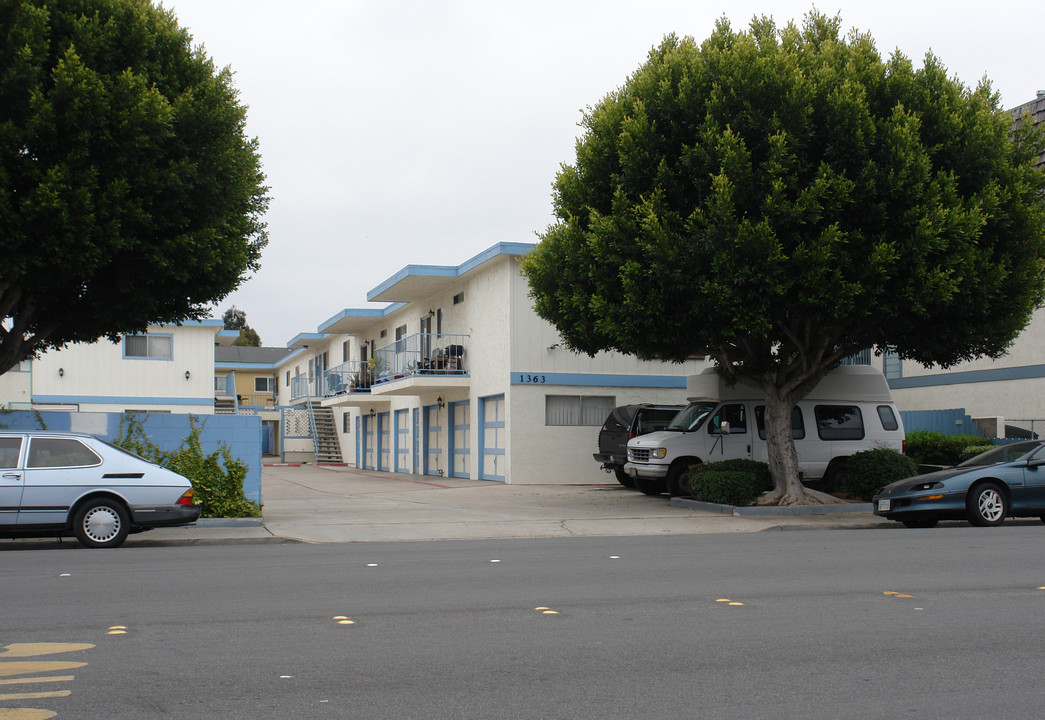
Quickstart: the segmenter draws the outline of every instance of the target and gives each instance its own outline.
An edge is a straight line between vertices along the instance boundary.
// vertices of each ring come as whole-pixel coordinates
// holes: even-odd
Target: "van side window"
[[[883,427],[886,431],[894,431],[898,429],[899,425],[893,409],[887,405],[881,405],[876,408]]]
[[[805,432],[803,415],[799,406],[794,406],[792,412],[791,417],[792,433],[793,439],[803,439],[805,436]],[[759,438],[763,440],[766,440],[765,421],[765,405],[755,406],[755,415]]]
[[[719,434],[722,422],[729,422],[730,430],[730,434],[741,434],[747,432],[746,421],[746,411],[744,404],[729,404],[722,405],[712,418],[708,425],[708,434]]]
[[[855,406],[825,405],[816,405],[814,411],[819,437],[823,440],[859,440],[864,438],[864,425],[860,409]]]

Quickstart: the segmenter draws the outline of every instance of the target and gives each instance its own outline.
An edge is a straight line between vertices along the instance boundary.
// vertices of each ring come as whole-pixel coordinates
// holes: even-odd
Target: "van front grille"
[[[629,460],[636,462],[648,462],[649,460],[650,452],[648,448],[628,448],[628,452]]]

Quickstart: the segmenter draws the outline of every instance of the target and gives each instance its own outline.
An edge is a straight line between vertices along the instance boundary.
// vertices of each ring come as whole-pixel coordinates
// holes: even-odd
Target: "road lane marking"
[[[84,643],[17,643],[7,645],[0,655],[0,659],[19,657],[33,657],[92,649],[96,645]]]
[[[75,677],[71,675],[65,676],[55,676],[28,678],[0,679],[0,685],[28,684],[49,682],[72,681]]]
[[[9,709],[0,709],[0,720],[47,720],[57,717],[57,713],[46,710],[27,708],[13,708]]]
[[[61,691],[50,691],[30,693],[20,693],[0,694],[0,701],[27,700],[34,700],[50,698],[67,697],[71,695],[71,691],[65,690]]]
[[[34,661],[14,661],[0,663],[0,677],[45,672],[53,672],[63,670],[75,669],[86,666],[85,662]]]
[[[40,673],[74,669],[86,666],[87,662],[48,660],[27,660],[29,658],[81,651],[94,648],[95,644],[81,643],[12,643],[0,650],[0,679],[0,686],[6,688],[18,685],[40,685],[46,683],[66,683],[76,679],[74,675],[38,675]],[[57,712],[39,708],[0,708],[0,720],[46,720],[57,716]],[[3,702],[60,698],[68,697],[72,694],[70,690],[39,690],[41,691],[1,692],[0,698]]]

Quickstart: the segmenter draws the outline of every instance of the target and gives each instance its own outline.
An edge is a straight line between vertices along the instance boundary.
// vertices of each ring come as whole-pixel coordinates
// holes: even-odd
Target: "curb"
[[[834,505],[778,506],[753,506],[747,507],[726,505],[693,500],[680,497],[675,497],[670,499],[671,505],[714,513],[732,515],[738,517],[757,517],[823,515],[862,513],[871,514],[874,506],[870,503],[849,503]]]
[[[195,526],[201,528],[234,528],[263,527],[264,522],[262,518],[200,518],[195,522]]]

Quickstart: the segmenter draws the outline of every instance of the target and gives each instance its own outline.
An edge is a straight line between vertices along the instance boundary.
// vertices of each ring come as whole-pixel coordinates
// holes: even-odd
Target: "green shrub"
[[[223,442],[218,450],[208,456],[203,453],[200,435],[202,427],[197,425],[196,418],[190,414],[190,432],[177,451],[166,451],[149,441],[144,431],[143,422],[130,412],[121,416],[119,437],[114,440],[114,444],[185,477],[193,484],[194,503],[201,506],[201,517],[258,517],[262,514],[260,505],[246,498],[243,493],[243,482],[247,473],[246,465],[232,456],[228,447]]]
[[[734,470],[723,470],[709,469],[710,466],[695,466],[691,471],[689,481],[692,497],[699,501],[738,506],[751,505],[763,491],[759,481],[753,473]]]
[[[928,431],[914,431],[906,434],[906,453],[918,465],[924,464],[949,466],[957,464],[962,461],[964,452],[968,447],[990,444],[984,438],[968,434],[958,435],[946,435],[940,432]]]
[[[843,476],[846,490],[849,495],[869,501],[880,489],[891,483],[917,474],[917,469],[913,459],[892,449],[880,448],[856,453],[849,458],[844,467]]]
[[[967,447],[961,452],[960,460],[963,462],[977,455],[992,449],[996,446],[989,444],[980,444]]]
[[[753,474],[760,491],[768,491],[773,489],[773,483],[768,463],[741,458],[737,458],[694,466],[690,470],[691,474],[699,472],[708,472],[733,471]]]

